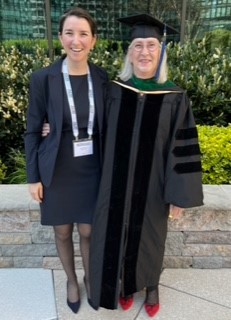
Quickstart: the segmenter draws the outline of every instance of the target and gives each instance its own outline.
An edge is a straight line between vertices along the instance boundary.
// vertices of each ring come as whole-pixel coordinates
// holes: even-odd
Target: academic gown
[[[158,285],[163,261],[167,231],[167,223],[170,204],[185,208],[203,205],[200,153],[197,132],[193,115],[187,95],[183,90],[175,86],[156,91],[142,92],[130,86],[132,82],[124,83],[112,82],[110,86],[108,104],[109,110],[105,148],[105,155],[100,188],[92,229],[90,256],[90,282],[92,303],[96,309],[101,306],[110,309],[116,309],[120,292],[125,296],[141,290],[145,287]]]

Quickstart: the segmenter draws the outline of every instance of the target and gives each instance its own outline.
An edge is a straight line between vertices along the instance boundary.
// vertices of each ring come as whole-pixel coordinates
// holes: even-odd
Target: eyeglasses
[[[147,43],[146,48],[149,50],[147,51],[153,52],[157,50],[158,47],[159,49],[160,45],[161,44],[155,43]],[[134,45],[133,43],[133,47],[135,51],[140,52],[144,49],[145,46],[144,45],[139,43],[135,43]]]

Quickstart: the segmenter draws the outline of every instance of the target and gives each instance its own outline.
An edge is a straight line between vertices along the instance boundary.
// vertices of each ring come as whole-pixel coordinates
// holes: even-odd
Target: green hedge
[[[231,184],[231,125],[226,127],[208,126],[198,126],[198,130],[200,146],[202,157],[203,183],[206,184]]]
[[[202,155],[203,184],[231,184],[231,125],[226,127],[208,126],[198,126],[198,130],[200,147]],[[5,173],[6,169],[4,165],[0,159],[0,182],[2,181],[6,183],[25,183],[26,179],[25,168],[25,157],[24,153],[17,150],[11,150],[10,155],[10,161],[15,163],[15,168],[13,172],[4,180]]]
[[[210,41],[210,37],[205,37],[199,42],[186,43],[183,47],[178,44],[170,45],[169,44],[168,53],[170,77],[173,81],[186,90],[191,100],[196,122],[203,125],[228,125],[231,121],[231,58],[230,51],[223,49],[211,46]]]
[[[230,52],[224,47],[217,49],[215,40],[210,35],[197,42],[186,43],[184,46],[170,43],[167,48],[168,51],[169,71],[170,78],[183,88],[186,89],[191,100],[193,109],[197,124],[204,125],[210,125],[227,126],[231,121],[231,100],[230,96],[231,88],[231,63]],[[0,155],[0,159],[7,168],[2,171],[7,177],[15,169],[15,165],[10,159],[11,149],[23,151],[23,134],[25,130],[25,119],[28,102],[28,91],[29,79],[31,72],[42,67],[49,65],[51,62],[48,56],[47,42],[44,40],[26,40],[22,41],[5,41],[0,46]],[[115,80],[118,71],[123,63],[124,51],[124,43],[115,41],[98,40],[97,45],[90,56],[91,61],[107,69],[110,78]],[[54,41],[54,59],[60,57],[61,53],[61,47],[59,41]],[[226,36],[226,42],[231,40]]]
[[[3,180],[4,181],[6,175],[6,171],[7,167],[6,166],[2,161],[0,158],[0,182],[1,184]]]
[[[0,128],[1,126],[0,135],[0,152],[1,158],[7,167],[8,171],[11,171],[11,166],[8,160],[11,149],[23,149],[23,134],[25,130],[25,123],[26,111],[28,103],[28,90],[29,78],[32,71],[47,65],[51,62],[46,55],[46,50],[37,45],[34,45],[33,50],[33,54],[22,53],[16,46],[6,47],[3,44],[0,48]]]

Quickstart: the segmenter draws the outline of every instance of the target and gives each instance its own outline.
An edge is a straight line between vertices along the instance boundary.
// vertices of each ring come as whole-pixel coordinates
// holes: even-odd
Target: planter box
[[[168,233],[163,268],[231,268],[231,185],[204,185],[204,206],[186,209],[181,219],[177,221],[169,221]],[[11,267],[20,268],[38,268],[61,269],[62,267],[58,257],[54,241],[53,227],[40,226],[40,217],[38,204],[32,200],[29,194],[27,185],[0,185],[0,268],[7,268]],[[75,231],[74,238],[76,261],[76,268],[82,268],[82,264],[80,255],[78,234]]]

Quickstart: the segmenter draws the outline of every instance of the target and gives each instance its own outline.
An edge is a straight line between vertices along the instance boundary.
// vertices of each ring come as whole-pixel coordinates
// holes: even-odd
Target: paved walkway
[[[70,320],[74,319],[83,320],[115,320],[119,319],[128,320],[140,320],[149,319],[143,309],[144,291],[135,295],[135,303],[132,309],[128,311],[123,311],[120,309],[112,311],[101,308],[98,312],[91,309],[86,300],[86,295],[83,283],[83,270],[77,270],[80,286],[82,303],[78,314],[73,314],[66,305],[66,280],[64,272],[61,270],[31,269],[0,269],[0,320]],[[205,269],[165,269],[161,275],[160,286],[160,297],[161,309],[154,319],[157,320],[231,320],[231,269],[215,269],[211,270]]]

